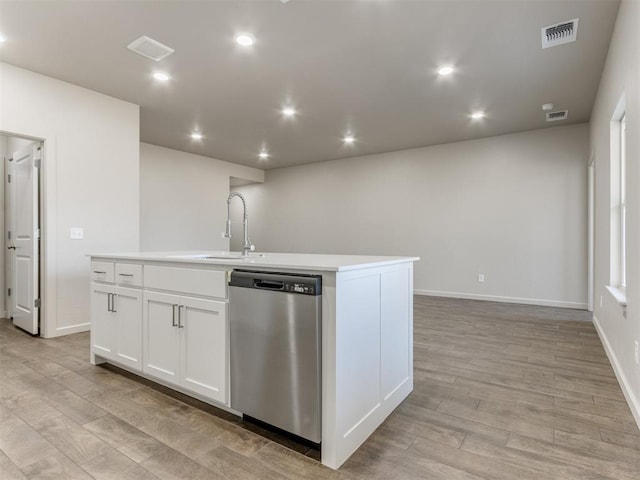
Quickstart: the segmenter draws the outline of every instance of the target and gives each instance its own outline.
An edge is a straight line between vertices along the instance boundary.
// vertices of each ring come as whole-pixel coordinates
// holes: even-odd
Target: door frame
[[[48,337],[51,331],[51,322],[48,314],[51,310],[48,282],[44,281],[46,272],[48,255],[47,240],[50,237],[47,234],[46,213],[45,176],[47,171],[52,169],[46,165],[48,159],[47,150],[47,141],[43,138],[10,132],[0,131],[1,136],[17,138],[35,142],[41,146],[40,167],[38,171],[38,220],[40,232],[39,245],[38,272],[38,289],[40,301],[39,314],[39,336],[44,337]],[[8,171],[5,171],[5,177],[3,181],[5,185],[5,237],[3,241],[6,246],[7,217],[8,218],[7,212],[8,204],[6,200],[7,184],[7,175]],[[3,293],[8,314],[8,309],[9,303],[6,288]],[[5,161],[5,169],[7,168],[9,159],[15,152],[7,152],[8,156]],[[3,253],[7,260],[6,248]],[[8,266],[5,260],[5,273]]]
[[[595,269],[595,185],[595,153],[592,152],[589,160],[588,169],[588,275],[587,284],[588,305],[587,309],[592,312],[594,311]]]

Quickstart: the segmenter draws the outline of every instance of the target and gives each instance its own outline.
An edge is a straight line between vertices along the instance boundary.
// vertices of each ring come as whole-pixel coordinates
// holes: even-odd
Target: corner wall
[[[89,261],[86,254],[106,251],[137,250],[139,242],[139,107],[83,88],[0,62],[0,132],[44,139],[43,169],[44,183],[43,199],[44,209],[43,243],[44,261],[42,270],[43,298],[43,336],[51,337],[89,329]],[[69,240],[69,227],[84,227],[84,240]]]
[[[148,251],[177,250],[229,250],[229,239],[220,236],[225,228],[226,212],[226,201],[229,194],[231,176],[253,182],[264,182],[264,170],[238,165],[206,157],[174,150],[149,144],[141,143],[140,148],[140,198],[141,250]]]
[[[587,305],[587,196],[588,124],[580,124],[463,142],[266,171],[265,185],[252,185],[235,188],[247,197],[254,244],[258,251],[420,256],[421,260],[415,264],[415,293],[581,308]],[[485,274],[485,283],[478,283],[478,274]]]
[[[640,341],[640,238],[640,55],[638,49],[640,42],[640,2],[633,0],[622,0],[608,55],[599,88],[591,120],[591,147],[595,160],[595,250],[594,321],[629,404],[640,427],[640,367],[634,360],[634,341]],[[610,282],[610,207],[610,172],[611,168],[610,149],[610,123],[616,107],[623,93],[626,101],[627,147],[627,309],[620,306],[605,288]]]

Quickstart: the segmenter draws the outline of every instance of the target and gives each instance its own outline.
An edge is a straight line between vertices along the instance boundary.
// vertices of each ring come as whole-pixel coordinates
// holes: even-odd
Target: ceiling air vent
[[[560,111],[550,112],[546,113],[546,121],[549,122],[555,121],[562,120],[566,119],[568,116],[568,110],[564,110]]]
[[[174,52],[174,50],[167,46],[157,41],[146,36],[143,36],[130,43],[127,47],[130,50],[138,54],[158,62]]]
[[[578,27],[578,18],[572,20],[563,22],[543,28],[541,30],[542,44],[542,48],[547,48],[567,43],[574,42],[576,39]]]

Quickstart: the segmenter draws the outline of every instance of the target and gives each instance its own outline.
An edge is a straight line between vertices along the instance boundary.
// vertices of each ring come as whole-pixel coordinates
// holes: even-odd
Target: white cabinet
[[[227,393],[227,321],[226,302],[148,291],[144,291],[144,304],[143,327],[144,334],[143,343],[144,358],[143,367],[144,373],[174,384],[224,404],[228,404]]]
[[[92,354],[115,361],[138,371],[142,370],[142,292],[136,289],[96,283],[91,283],[91,336]]]

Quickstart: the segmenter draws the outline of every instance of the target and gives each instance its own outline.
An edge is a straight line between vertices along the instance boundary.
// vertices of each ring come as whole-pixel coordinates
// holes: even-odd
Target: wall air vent
[[[555,121],[564,120],[568,117],[568,110],[564,110],[560,111],[550,112],[546,113],[546,121],[549,122]]]
[[[158,62],[174,52],[174,50],[167,46],[146,36],[142,36],[129,44],[127,48],[135,53]]]
[[[576,41],[579,19],[576,19],[541,28],[542,49]]]

